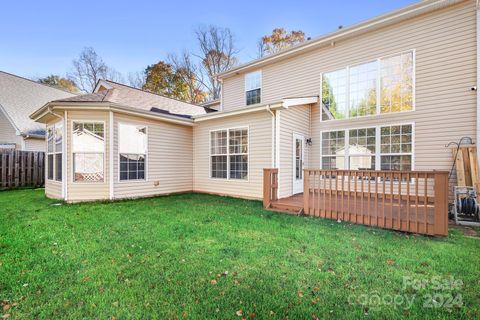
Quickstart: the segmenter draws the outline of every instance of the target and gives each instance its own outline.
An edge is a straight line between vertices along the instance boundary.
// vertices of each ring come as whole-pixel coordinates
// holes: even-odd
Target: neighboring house
[[[30,119],[29,115],[49,101],[75,96],[73,94],[27,79],[4,72],[0,70],[0,149],[9,149],[39,151],[45,151],[45,126]]]
[[[218,112],[154,95],[105,81],[99,83],[94,94],[50,102],[31,116],[34,120],[48,124],[51,139],[46,192],[48,196],[73,201],[138,197],[188,191],[195,191],[249,198],[261,199],[263,190],[263,168],[279,168],[279,198],[303,192],[303,168],[401,170],[449,170],[453,161],[451,151],[444,145],[468,135],[478,141],[478,102],[477,79],[479,34],[476,29],[479,13],[475,1],[424,1],[329,34],[237,67],[218,76],[223,83],[220,107]],[[102,138],[90,143],[78,143],[71,137],[81,130]],[[77,176],[92,176],[88,182]]]

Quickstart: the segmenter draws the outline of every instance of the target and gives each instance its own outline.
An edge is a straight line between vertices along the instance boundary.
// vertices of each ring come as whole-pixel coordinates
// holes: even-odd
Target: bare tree
[[[204,91],[204,85],[203,76],[199,66],[193,61],[193,57],[188,51],[184,50],[181,55],[169,54],[167,60],[169,64],[173,66],[174,71],[181,79],[186,85],[188,89],[188,102],[193,103],[200,103],[204,101],[207,95]]]
[[[69,79],[76,83],[80,90],[87,92],[91,92],[93,91],[98,80],[103,79],[108,79],[119,82],[123,82],[123,78],[120,73],[109,67],[106,64],[103,60],[95,51],[92,47],[85,47],[78,57],[79,58],[72,61],[73,67],[73,71],[68,75]]]
[[[216,79],[215,75],[228,70],[237,64],[238,60],[235,56],[238,52],[234,44],[234,37],[232,32],[227,28],[223,28],[211,25],[207,27],[203,26],[198,28],[195,32],[200,50],[200,54],[196,56],[201,59],[202,73],[205,77],[202,80],[203,85],[208,89],[210,100],[218,99],[220,95],[221,83]]]
[[[136,72],[130,72],[128,75],[128,84],[132,87],[139,89],[142,89],[145,84],[146,80],[146,76],[145,72],[138,71]]]

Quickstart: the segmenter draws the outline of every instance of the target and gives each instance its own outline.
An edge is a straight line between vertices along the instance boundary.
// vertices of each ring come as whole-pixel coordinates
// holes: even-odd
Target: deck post
[[[271,169],[267,168],[263,168],[263,206],[264,208],[268,208],[270,207],[271,199],[271,194],[270,196],[271,188]]]
[[[435,183],[434,188],[434,231],[435,235],[439,235],[448,236],[448,172],[434,172],[434,179]]]
[[[303,207],[304,211],[305,214],[309,214],[310,210],[309,209],[309,202],[310,188],[310,184],[309,180],[310,176],[310,172],[308,169],[304,169],[303,171],[304,177],[304,182],[303,195],[304,203]]]

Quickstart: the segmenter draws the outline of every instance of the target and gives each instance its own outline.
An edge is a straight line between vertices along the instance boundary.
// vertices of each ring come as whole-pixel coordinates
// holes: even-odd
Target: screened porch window
[[[96,122],[74,122],[72,130],[73,171],[73,180],[76,182],[104,182],[104,166],[105,144],[105,140],[104,123]]]
[[[146,126],[130,124],[125,124],[119,123],[118,127],[119,135],[119,154],[120,174],[119,176],[121,181],[128,180],[146,180],[146,175],[145,173],[146,169],[147,145],[148,143],[147,130]]]

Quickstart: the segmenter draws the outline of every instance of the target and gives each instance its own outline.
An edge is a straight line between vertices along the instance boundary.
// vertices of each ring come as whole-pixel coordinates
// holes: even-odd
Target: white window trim
[[[71,149],[70,153],[71,161],[71,183],[83,185],[92,185],[107,184],[109,183],[106,175],[107,171],[107,139],[106,120],[94,120],[76,119],[72,119],[70,125],[71,125],[70,136],[70,141]],[[103,155],[104,153],[103,161],[103,165],[104,177],[103,181],[93,182],[75,181],[74,155],[73,140],[73,131],[75,122],[80,123],[102,123],[104,126],[104,146]],[[92,153],[98,153],[96,152],[89,152]],[[110,139],[113,137],[107,137]]]
[[[149,146],[149,130],[148,125],[141,123],[119,121],[117,124],[117,138],[118,136],[117,143],[116,155],[117,167],[117,177],[116,182],[121,184],[132,183],[143,183],[148,182],[148,178]],[[145,179],[125,180],[120,180],[120,153],[121,155],[120,148],[120,125],[127,125],[144,126],[146,130],[147,140],[145,158]]]
[[[323,157],[327,157],[331,155],[323,155],[323,133],[341,131],[345,131],[345,148],[344,164],[345,170],[355,170],[349,168],[349,154],[347,146],[349,139],[349,130],[363,129],[370,128],[375,128],[376,134],[375,171],[381,171],[381,155],[411,155],[412,158],[411,171],[415,171],[415,137],[416,133],[415,126],[415,122],[393,122],[377,125],[368,125],[334,129],[322,130],[320,132],[320,167],[323,171]],[[396,126],[412,125],[412,153],[390,154],[381,154],[381,141],[380,128],[383,127]]]
[[[214,180],[226,181],[239,182],[249,182],[250,176],[250,133],[249,126],[241,126],[237,127],[221,128],[209,130],[209,137],[208,135],[209,143],[209,179]],[[247,154],[246,152],[247,158],[247,179],[234,179],[230,178],[230,162],[229,141],[229,130],[241,130],[246,128],[247,132]],[[227,147],[226,145],[227,151],[226,155],[227,157],[227,178],[222,178],[212,177],[212,156],[211,149],[211,133],[219,131],[227,131]],[[225,155],[221,154],[220,156]]]
[[[414,112],[416,109],[416,48],[407,50],[387,55],[361,63],[354,64],[343,67],[325,71],[320,73],[320,93],[319,97],[320,109],[320,122],[333,122],[366,118],[371,117],[377,117],[394,114]],[[406,110],[395,112],[381,113],[380,100],[381,91],[380,66],[380,60],[403,54],[412,52],[412,106],[411,110]],[[378,66],[377,70],[376,93],[376,114],[368,115],[353,117],[349,117],[350,110],[349,91],[349,68],[370,62],[377,61]],[[323,93],[323,74],[336,71],[342,69],[346,69],[347,74],[346,79],[347,88],[346,93],[346,111],[345,118],[342,119],[322,120],[323,109],[322,111],[323,101],[322,97]]]
[[[262,70],[258,70],[256,71],[250,72],[245,74],[244,77],[244,99],[246,107],[247,105],[247,92],[255,90],[260,89],[260,102],[255,104],[251,104],[247,106],[253,106],[261,104],[263,100],[263,75]],[[249,90],[247,90],[247,76],[251,74],[256,74],[254,73],[259,73],[260,75],[260,86]]]
[[[47,126],[46,137],[46,164],[47,162],[46,171],[46,179],[51,182],[63,183],[65,177],[64,164],[66,160],[63,155],[64,155],[64,149],[66,138],[64,134],[65,132],[65,123],[62,119],[56,122]],[[60,151],[56,151],[56,126],[61,123],[63,127],[62,138],[62,147]],[[56,166],[56,154],[62,154],[62,179],[57,181]],[[51,152],[48,151],[48,130],[51,128],[53,131],[53,151]],[[48,156],[53,154],[53,175],[52,179],[49,179],[48,175],[49,163]]]

